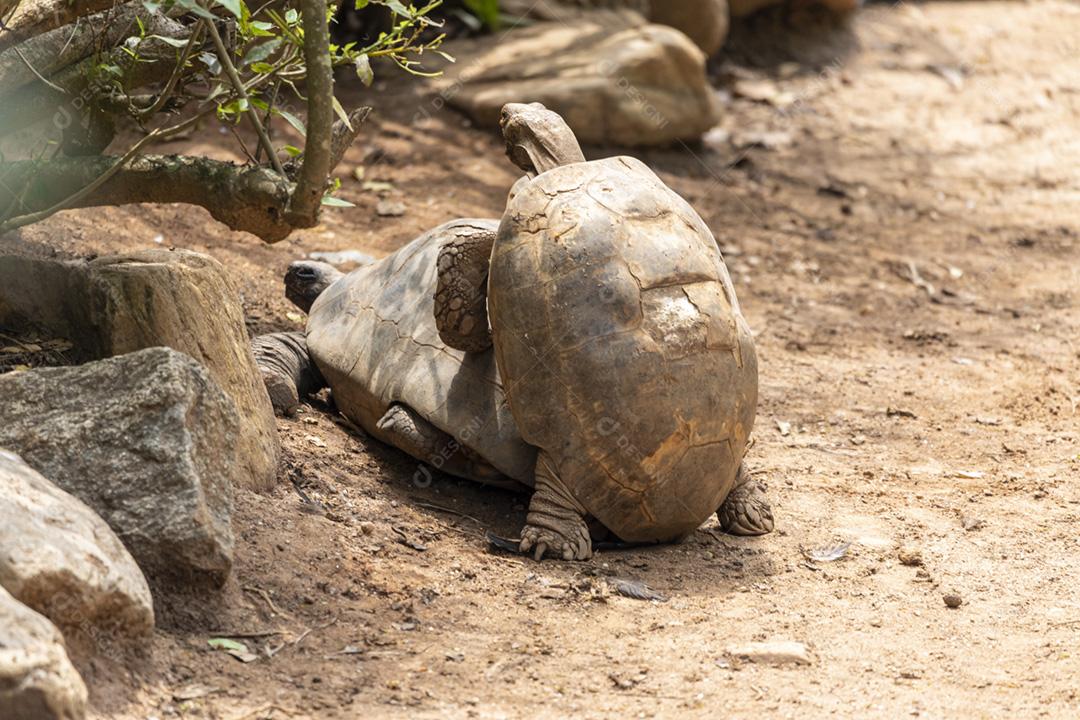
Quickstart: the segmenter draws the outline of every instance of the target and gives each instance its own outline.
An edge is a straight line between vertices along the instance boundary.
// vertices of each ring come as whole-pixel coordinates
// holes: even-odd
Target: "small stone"
[[[946,606],[951,609],[959,608],[963,604],[963,600],[960,595],[951,593],[943,595],[943,600]]]
[[[904,546],[899,549],[898,553],[898,557],[902,565],[914,567],[923,565],[923,559],[920,549],[910,546]]]
[[[359,524],[359,528],[362,534],[367,535],[371,535],[374,529],[374,524],[369,521],[361,521]]]
[[[808,647],[803,643],[792,641],[769,641],[748,643],[740,646],[732,646],[727,649],[727,654],[732,657],[758,664],[775,665],[809,665],[813,663]]]
[[[404,215],[406,209],[404,204],[400,202],[387,200],[380,200],[376,206],[376,214],[380,216],[387,216],[394,217]]]

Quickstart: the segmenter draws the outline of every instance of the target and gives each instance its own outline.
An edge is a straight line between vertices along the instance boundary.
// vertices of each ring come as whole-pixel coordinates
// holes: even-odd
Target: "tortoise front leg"
[[[487,313],[487,297],[486,288],[489,263],[496,230],[463,225],[455,228],[455,237],[444,242],[438,255],[438,278],[434,302],[435,321],[441,338],[450,347],[469,352],[480,352],[490,347],[492,342]]]
[[[309,357],[304,332],[282,332],[257,336],[252,341],[252,350],[275,412],[287,415],[293,414],[303,398],[316,392],[327,384]]]
[[[722,529],[728,534],[748,536],[767,534],[774,529],[774,521],[770,505],[764,487],[752,477],[741,463],[737,473],[735,485],[716,513]]]
[[[586,560],[592,556],[591,538],[585,520],[586,510],[572,495],[558,476],[557,467],[546,451],[541,451],[538,456],[535,474],[535,490],[530,503],[525,527],[521,534],[520,549],[524,554],[532,549],[535,560],[541,560],[547,552],[557,553],[565,560]]]

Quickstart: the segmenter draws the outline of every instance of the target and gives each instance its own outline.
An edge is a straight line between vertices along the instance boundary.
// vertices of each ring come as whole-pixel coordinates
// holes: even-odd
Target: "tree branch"
[[[42,220],[64,209],[76,206],[82,199],[90,196],[121,169],[144,145],[157,138],[158,134],[155,130],[134,145],[108,169],[89,184],[76,192],[72,195],[41,211],[26,214],[3,221],[0,225],[0,235],[7,232]]]
[[[215,24],[211,21],[204,20],[203,24],[207,27],[213,40],[221,64],[238,97],[243,103],[243,111],[248,117],[275,170],[283,177],[285,173],[278,158],[271,142],[258,116],[256,108],[250,104],[245,87],[237,72],[226,47]]]
[[[71,120],[71,115],[78,114],[77,109],[93,102],[98,92],[107,90],[103,83],[100,88],[95,88],[94,67],[104,60],[94,57],[89,58],[68,66],[51,75],[50,82],[64,91],[57,91],[39,81],[29,83],[10,93],[1,95],[5,101],[0,104],[0,133],[6,134],[15,132],[49,117],[64,116],[55,118],[58,125]],[[139,60],[120,49],[110,50],[107,61],[120,67],[125,74],[127,87],[133,89],[149,84],[165,83],[174,70],[178,49],[158,39],[147,39],[140,46]],[[160,14],[154,21],[154,34],[179,40],[187,40],[192,32],[190,28]]]
[[[112,7],[116,0],[23,0],[8,25],[6,32],[0,34],[0,51],[30,38],[71,23],[81,17],[94,14]]]
[[[61,158],[46,162],[22,161],[0,164],[0,206],[13,202],[20,215],[40,212],[76,195],[78,199],[67,207],[73,208],[141,203],[186,203],[204,207],[216,219],[232,229],[249,232],[270,243],[285,239],[294,227],[284,220],[293,184],[266,167],[242,167],[226,162],[197,157],[147,155],[132,158],[92,192],[79,196],[80,192],[115,166],[120,158],[109,156]],[[16,196],[10,188],[26,189],[25,197]]]
[[[306,89],[308,96],[307,132],[303,160],[288,211],[288,221],[296,227],[311,227],[317,224],[328,177],[333,168],[331,140],[334,117],[333,103],[334,99],[333,74],[329,48],[329,35],[326,0],[300,0],[304,33],[304,55],[307,72]]]

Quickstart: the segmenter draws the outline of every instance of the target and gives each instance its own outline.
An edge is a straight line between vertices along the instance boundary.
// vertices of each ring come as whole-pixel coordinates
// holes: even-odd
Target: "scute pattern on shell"
[[[757,397],[757,362],[749,329],[742,316],[729,277],[711,232],[693,209],[637,159],[619,157],[555,168],[520,186],[503,219],[493,253],[489,283],[489,310],[499,366],[517,425],[526,441],[551,452],[564,483],[589,512],[626,541],[675,540],[692,531],[720,506],[733,484],[754,420]]]

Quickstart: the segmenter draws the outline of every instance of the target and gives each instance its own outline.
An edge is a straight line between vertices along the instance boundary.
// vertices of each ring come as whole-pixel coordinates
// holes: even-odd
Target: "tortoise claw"
[[[547,528],[532,526],[526,526],[522,533],[519,550],[526,555],[531,549],[534,560],[540,561],[545,557],[560,557],[565,561],[584,560],[591,558],[591,543],[587,535],[581,537],[577,543],[566,540],[560,533]]]

